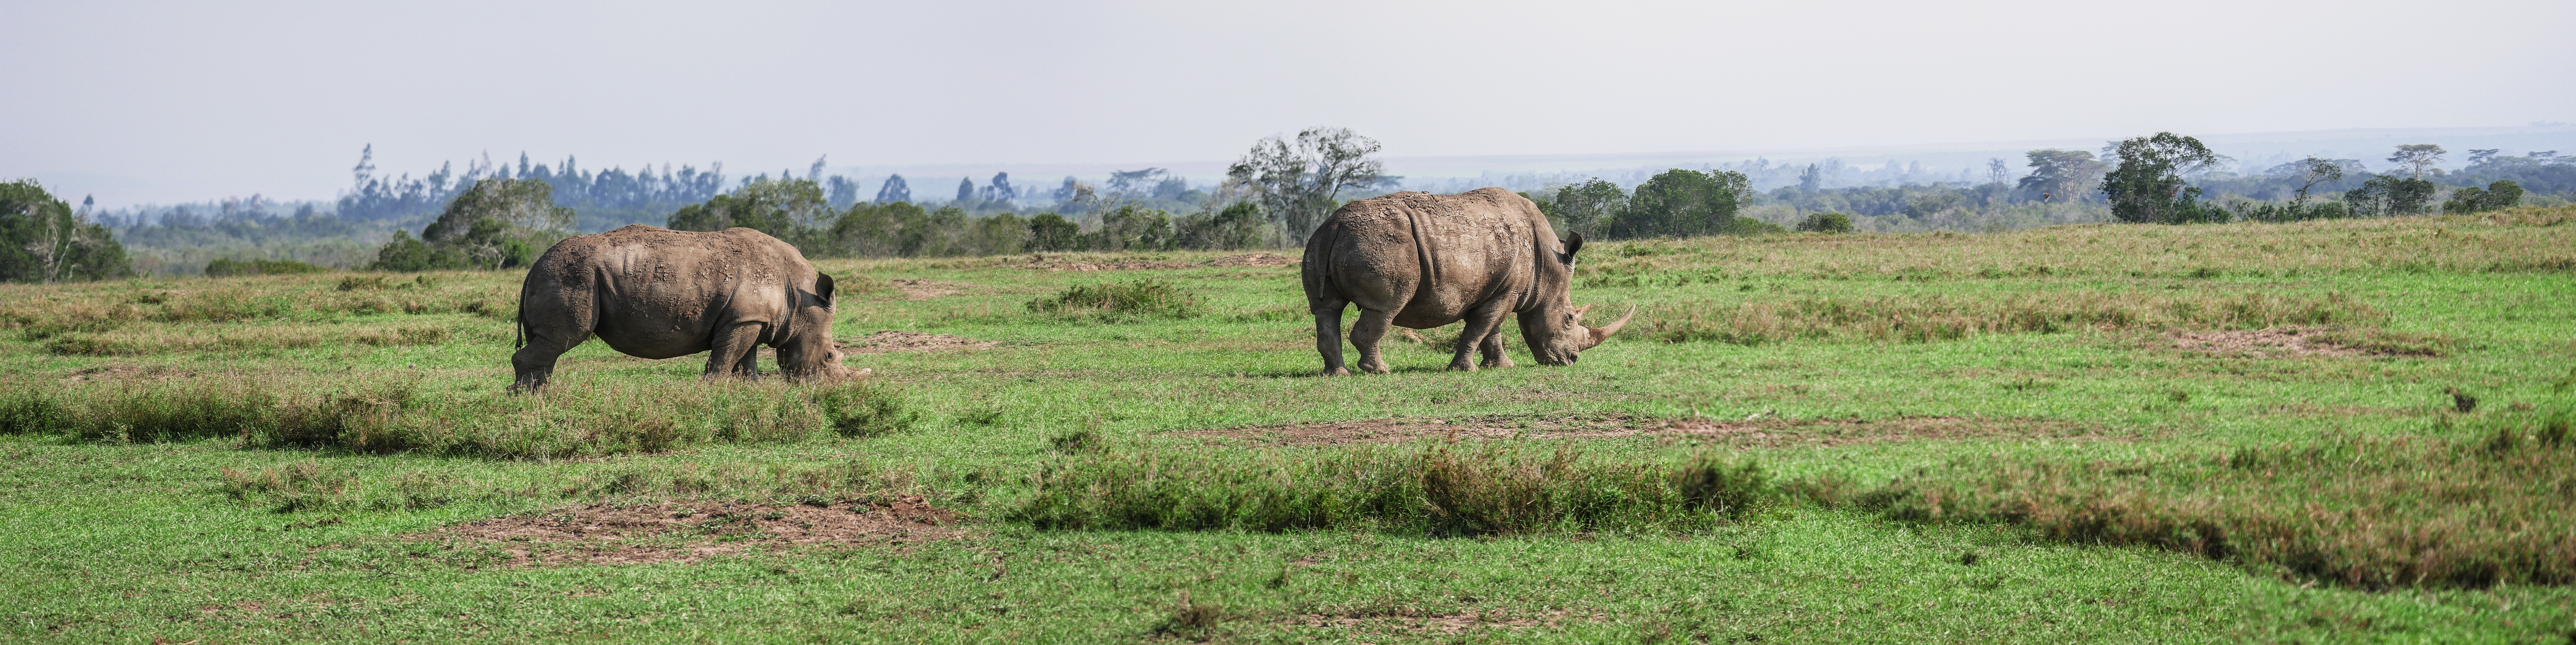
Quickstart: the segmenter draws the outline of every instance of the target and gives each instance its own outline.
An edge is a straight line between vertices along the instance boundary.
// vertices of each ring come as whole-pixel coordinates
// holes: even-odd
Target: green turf
[[[2576,395],[2576,229],[2563,211],[2505,217],[2198,227],[2075,227],[1981,236],[1788,236],[1603,244],[1587,249],[1575,302],[1646,306],[1629,332],[1568,367],[1536,366],[1511,338],[1520,368],[1449,374],[1447,349],[1390,342],[1391,375],[1322,379],[1293,266],[1064,271],[1022,269],[1028,258],[818,262],[837,277],[948,282],[957,294],[916,300],[891,287],[844,297],[836,332],[845,343],[891,328],[1001,342],[986,350],[852,355],[918,419],[893,433],[695,441],[653,455],[607,446],[572,458],[268,448],[232,437],[141,444],[40,434],[0,437],[0,603],[15,608],[5,639],[48,642],[496,641],[939,642],[1213,640],[1224,642],[1848,642],[2217,641],[2566,642],[2576,627],[2576,594],[2553,584],[2350,586],[2265,563],[2222,561],[2173,549],[2050,540],[2035,526],[1891,519],[1879,506],[1789,494],[1762,517],[1691,530],[1433,537],[1386,526],[1280,532],[1041,529],[1008,520],[1037,468],[1095,458],[1058,449],[1050,440],[1087,429],[1113,451],[1296,460],[1357,447],[1268,447],[1168,432],[1385,418],[1753,421],[1783,436],[1759,441],[1627,436],[1571,440],[1589,459],[1659,463],[1702,451],[1758,462],[1783,485],[1839,481],[1862,490],[1957,463],[2102,464],[2224,458],[2233,451],[2380,437],[2474,447],[2499,428],[2537,428]],[[431,284],[341,291],[339,274],[0,287],[1,367],[9,387],[77,405],[202,383],[259,384],[287,398],[401,385],[465,432],[550,432],[544,421],[661,405],[701,390],[702,356],[650,362],[588,343],[566,356],[549,399],[509,399],[507,307],[516,273],[438,273]],[[787,482],[821,468],[970,514],[966,540],[808,548],[655,564],[503,567],[433,530],[464,521],[591,502],[703,497],[772,501],[823,493]],[[1980,332],[1916,341],[1853,321],[1765,326],[1800,332],[1751,344],[1657,341],[1649,326],[1815,301],[1915,315],[1957,304],[1959,320],[2086,303],[2240,304],[2251,298],[2333,310],[2325,327],[2437,345],[2441,355],[2247,357],[2176,350],[2167,334],[2263,326],[2190,315],[2131,327]],[[1204,316],[1083,316],[1029,308],[1068,289],[1147,277],[1201,300]],[[2463,492],[2516,498],[2512,519],[2540,531],[2575,532],[2576,473],[2532,447],[2529,490]],[[2008,429],[1970,436],[1886,436],[1828,443],[1797,422],[1907,418]],[[299,495],[244,493],[240,477],[300,464],[322,475]],[[763,384],[669,410],[793,399],[803,386]],[[634,474],[709,482],[692,493],[611,485]],[[2282,477],[2280,486],[2336,487],[2329,471]],[[1090,258],[1196,262],[1215,254]],[[2142,486],[2110,489],[2184,498],[2192,491]],[[2479,398],[2475,411],[2457,412],[2453,388]],[[2448,498],[2395,506],[2486,503]],[[2390,523],[2434,515],[2398,509]]]

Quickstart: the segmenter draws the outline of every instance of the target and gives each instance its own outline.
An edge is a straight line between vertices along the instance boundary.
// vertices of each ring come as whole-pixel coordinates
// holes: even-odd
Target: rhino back
[[[1322,281],[1344,293],[1342,297],[1372,309],[1398,307],[1397,324],[1435,326],[1455,321],[1469,309],[1498,297],[1518,298],[1528,290],[1535,267],[1534,209],[1525,199],[1496,187],[1452,195],[1406,192],[1355,201],[1337,210],[1325,228],[1331,239],[1310,248],[1309,269]]]
[[[545,283],[564,294],[569,308],[589,304],[596,313],[595,333],[619,351],[643,357],[671,357],[701,352],[717,326],[739,322],[783,323],[789,317],[792,291],[812,285],[814,271],[792,247],[759,232],[740,228],[717,232],[689,232],[638,225],[598,234],[569,238],[548,251],[532,268],[530,291]]]

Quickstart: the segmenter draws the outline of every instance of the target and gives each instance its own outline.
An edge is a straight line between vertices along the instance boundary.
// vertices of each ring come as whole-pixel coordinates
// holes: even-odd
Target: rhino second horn
[[[1621,318],[1603,327],[1589,328],[1590,340],[1585,350],[1605,342],[1607,338],[1621,330],[1633,316],[1637,306],[1632,304]]]

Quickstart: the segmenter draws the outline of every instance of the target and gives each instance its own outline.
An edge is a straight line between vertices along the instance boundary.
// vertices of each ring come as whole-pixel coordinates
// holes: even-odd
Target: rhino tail
[[[524,347],[526,343],[527,329],[527,323],[525,317],[525,293],[524,288],[514,318],[514,349]]]

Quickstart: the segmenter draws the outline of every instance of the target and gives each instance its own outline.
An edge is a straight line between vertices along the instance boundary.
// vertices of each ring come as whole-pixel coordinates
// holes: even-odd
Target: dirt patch
[[[1556,628],[1565,620],[1598,621],[1606,617],[1601,615],[1572,615],[1562,610],[1539,612],[1480,611],[1471,609],[1454,614],[1406,615],[1400,611],[1393,615],[1378,615],[1298,614],[1286,620],[1289,625],[1312,628],[1364,628],[1373,631],[1388,631],[1441,634],[1456,634],[1480,628],[1499,628],[1516,629],[1533,627]]]
[[[889,286],[904,293],[907,299],[916,300],[933,299],[958,294],[977,285],[912,279],[893,279],[888,281]]]
[[[941,351],[964,349],[988,349],[999,345],[999,341],[979,341],[954,335],[936,334],[897,330],[884,330],[872,334],[859,343],[841,346],[844,352],[862,354]]]
[[[1308,446],[1365,443],[1395,443],[1436,438],[1523,439],[1604,438],[1654,434],[1666,442],[1689,440],[1755,447],[1824,446],[1895,441],[2005,438],[2115,439],[2119,437],[2074,424],[2049,420],[1942,417],[1910,417],[1878,420],[1757,418],[1740,421],[1693,419],[1674,420],[1624,415],[1596,417],[1493,417],[1450,419],[1382,419],[1352,422],[1295,424],[1172,432],[1165,436],[1239,440],[1263,445]]]
[[[595,505],[546,513],[494,518],[461,524],[410,538],[450,542],[497,549],[504,557],[502,566],[578,563],[608,564],[689,561],[761,547],[820,545],[897,544],[961,537],[957,513],[929,506],[916,496],[886,504],[850,503],[821,506],[773,506],[729,503],[667,503],[629,506]]]
[[[1061,260],[1053,261],[1040,260],[1018,265],[1023,269],[1059,271],[1159,270],[1213,267],[1279,267],[1298,263],[1297,259],[1270,253],[1249,253],[1228,256],[1204,261],[1174,261],[1138,260],[1099,262]]]
[[[2258,330],[2221,331],[2177,334],[2172,337],[2177,347],[2184,350],[2223,354],[2275,357],[2296,356],[2345,356],[2360,355],[2366,352],[2325,341],[2318,330],[2296,327],[2276,327]]]

